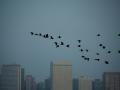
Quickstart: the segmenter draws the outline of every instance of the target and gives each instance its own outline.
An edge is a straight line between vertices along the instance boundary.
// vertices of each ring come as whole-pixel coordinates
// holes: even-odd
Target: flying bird
[[[60,45],[64,45],[64,43],[62,41]]]
[[[49,38],[49,35],[47,34],[44,36],[47,38]]]
[[[69,44],[65,46],[69,48],[71,46]]]
[[[50,39],[54,39],[51,35],[50,38]]]
[[[34,35],[39,35],[37,33]]]
[[[96,53],[96,55],[101,55],[98,53]]]
[[[99,61],[101,60],[99,59],[93,59]]]
[[[107,47],[103,46],[102,48],[105,49]]]
[[[111,52],[112,51],[108,51],[109,55]]]
[[[58,36],[59,39],[63,37],[59,36]]]
[[[119,55],[120,54],[120,50],[118,50]]]
[[[82,40],[78,40],[79,44],[81,41]]]
[[[78,45],[78,47],[81,47],[81,45]]]
[[[88,52],[88,49],[84,50],[87,52]]]
[[[56,46],[57,44],[57,42],[53,42],[55,43]]]
[[[31,32],[30,31],[31,35],[32,35],[35,33]]]
[[[117,35],[120,36],[120,33]]]
[[[101,44],[99,44],[99,46],[104,46]]]
[[[97,34],[98,37],[102,35],[98,34]]]
[[[105,64],[109,64],[109,62],[107,61],[105,61]]]
[[[80,49],[81,52],[83,52],[83,49]]]
[[[39,36],[42,36],[41,32],[40,34],[39,32]]]

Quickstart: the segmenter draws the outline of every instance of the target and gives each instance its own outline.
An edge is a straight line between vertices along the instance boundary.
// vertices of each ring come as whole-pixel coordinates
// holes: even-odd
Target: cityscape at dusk
[[[120,0],[18,0],[0,0],[0,90],[120,90]]]

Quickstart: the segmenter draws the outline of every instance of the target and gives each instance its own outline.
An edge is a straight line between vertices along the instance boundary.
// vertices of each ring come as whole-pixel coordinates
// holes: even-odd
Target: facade
[[[92,90],[92,80],[91,80],[84,76],[81,76],[79,80],[79,90]]]
[[[1,69],[1,77],[0,90],[21,90],[21,66],[16,64],[14,65],[3,65]]]
[[[72,84],[73,82],[73,84],[72,88],[73,86],[73,90],[78,90],[78,81],[80,81],[76,78],[74,78]]]
[[[105,90],[120,90],[120,72],[105,72],[103,75],[104,89]]]
[[[95,79],[93,82],[93,90],[104,90],[103,87],[103,81],[99,79]]]
[[[62,61],[64,62],[59,62],[51,63],[51,90],[72,90],[72,65],[68,62]]]
[[[37,89],[36,86],[37,88],[36,83],[33,77],[31,76],[33,75],[27,75],[25,81],[25,90],[36,90]]]

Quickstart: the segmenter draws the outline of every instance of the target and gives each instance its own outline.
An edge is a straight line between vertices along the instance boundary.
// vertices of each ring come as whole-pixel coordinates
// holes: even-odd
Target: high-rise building
[[[103,81],[99,79],[95,79],[93,82],[93,90],[104,90],[103,87]]]
[[[104,72],[103,77],[104,86],[104,90],[120,90],[120,72]]]
[[[33,77],[31,76],[33,75],[27,75],[25,81],[25,90],[36,90],[37,89],[36,86],[37,88],[36,83]]]
[[[73,84],[72,88],[73,86],[73,90],[78,90],[78,84],[79,86],[78,81],[80,81],[76,78],[74,78],[72,82]]]
[[[44,90],[50,90],[50,78],[46,78],[48,79],[45,79],[44,84]]]
[[[43,82],[39,82],[38,84],[37,82],[37,90],[44,90],[44,83]]]
[[[50,90],[72,90],[72,65],[68,62],[64,61],[62,62],[57,62],[51,63],[51,82],[52,86],[51,84],[52,88],[51,86],[52,89]]]
[[[81,76],[79,80],[79,90],[92,90],[92,80],[91,80],[84,76]]]
[[[1,79],[0,90],[21,90],[21,66],[16,64],[14,65],[3,65],[1,69]]]

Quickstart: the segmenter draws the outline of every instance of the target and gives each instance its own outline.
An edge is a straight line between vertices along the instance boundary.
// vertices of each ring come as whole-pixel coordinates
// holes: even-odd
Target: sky
[[[101,78],[103,73],[107,71],[120,71],[120,56],[117,52],[120,48],[120,37],[117,36],[118,33],[120,33],[120,0],[0,0],[0,64],[21,64],[22,67],[25,68],[25,74],[31,74],[35,77],[37,81],[41,81],[49,77],[50,73],[50,62],[55,61],[66,60],[72,64],[73,70],[73,77],[78,77],[81,75],[87,75],[91,78]],[[81,56],[82,55],[77,47],[76,47],[78,39],[82,40],[82,44],[83,48],[88,48],[90,53],[86,54],[92,58],[96,57],[95,55],[96,51],[101,53],[99,57],[102,59],[100,62],[94,61],[96,60],[91,60],[88,62],[82,59]],[[61,40],[65,42],[70,44],[72,46],[69,48],[61,47],[56,49],[53,43],[55,41],[60,41],[56,37],[60,35],[62,36]],[[54,36],[55,38],[54,40],[46,39],[36,36],[31,36],[30,32],[46,34],[47,33]],[[107,50],[105,50],[102,50],[97,44],[102,43],[107,46]],[[108,60],[111,64],[106,65],[103,60]],[[111,50],[112,52],[110,55],[106,54],[107,51],[108,50]],[[102,35],[99,37],[95,36],[99,33]]]

